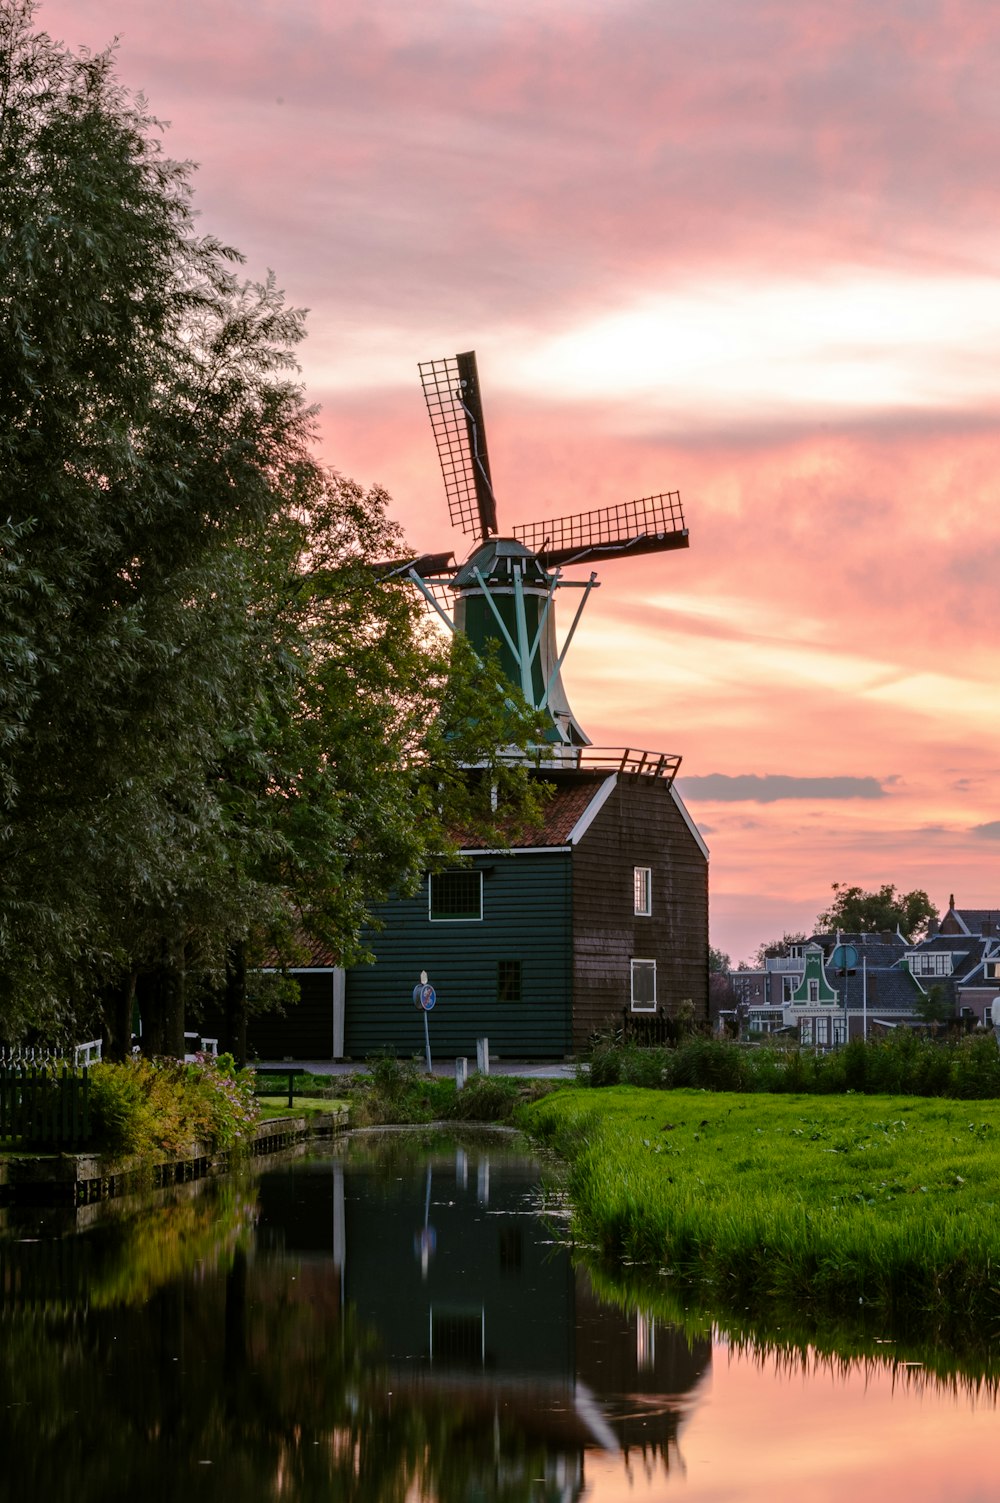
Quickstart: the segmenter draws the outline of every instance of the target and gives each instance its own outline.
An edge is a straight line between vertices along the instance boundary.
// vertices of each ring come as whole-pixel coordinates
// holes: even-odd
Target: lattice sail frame
[[[419,363],[419,372],[441,466],[452,524],[467,534],[485,539],[497,531],[496,507],[489,467],[475,355],[469,352],[447,358]]]
[[[513,536],[535,554],[546,556],[554,554],[563,555],[577,551],[588,554],[606,549],[610,552],[652,540],[661,541],[671,535],[686,532],[679,491],[671,491],[618,504],[602,509],[516,526],[512,530]]]

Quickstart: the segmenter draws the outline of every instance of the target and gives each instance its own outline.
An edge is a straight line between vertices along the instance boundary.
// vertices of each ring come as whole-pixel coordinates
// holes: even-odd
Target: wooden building
[[[542,827],[525,842],[500,851],[469,847],[463,866],[427,876],[416,896],[387,903],[376,914],[383,927],[366,935],[376,963],[347,970],[345,991],[344,1054],[355,1059],[388,1048],[406,1056],[423,1051],[423,1017],[411,998],[423,971],[436,991],[437,1002],[428,1020],[433,1054],[475,1057],[477,1038],[488,1037],[491,1051],[508,1058],[550,1058],[579,1053],[600,1028],[619,1027],[630,1014],[667,1017],[689,1002],[697,1018],[707,1017],[708,852],[673,783],[672,770],[640,754],[619,754],[618,761],[589,748],[589,760],[581,770],[545,772],[555,787]]]
[[[389,901],[376,910],[378,925],[364,937],[376,960],[331,983],[330,1057],[360,1058],[382,1049],[418,1054],[424,1048],[424,1017],[412,1000],[423,973],[438,996],[428,1023],[434,1054],[473,1057],[478,1039],[488,1037],[491,1050],[507,1057],[557,1057],[579,1052],[596,1031],[641,1015],[652,1021],[688,1007],[697,1021],[708,1017],[708,853],[674,786],[679,756],[594,748],[571,710],[561,676],[566,653],[598,575],[567,577],[585,566],[687,548],[688,534],[678,492],[665,492],[578,515],[542,519],[499,533],[475,358],[469,353],[421,364],[421,378],[442,469],[452,525],[476,540],[463,563],[444,551],[374,563],[378,576],[419,591],[438,620],[467,639],[480,661],[499,665],[498,694],[515,691],[546,721],[539,746],[524,754],[542,764],[538,775],[556,786],[541,829],[526,841],[504,850],[468,849],[461,867],[428,875],[416,896]],[[555,622],[555,597],[568,589],[577,602],[561,648]],[[281,1050],[256,1048],[259,1054],[299,1057],[297,1020],[289,1013]]]

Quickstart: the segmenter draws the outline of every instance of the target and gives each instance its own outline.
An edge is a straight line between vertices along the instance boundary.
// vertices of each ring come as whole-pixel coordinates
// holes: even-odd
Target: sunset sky
[[[383,483],[415,548],[467,550],[450,527],[416,362],[476,349],[501,526],[680,489],[691,549],[604,566],[563,673],[573,709],[594,743],[680,752],[682,792],[711,849],[712,940],[738,961],[787,928],[809,928],[836,881],[926,888],[937,907],[1000,905],[997,686],[1000,675],[1000,513],[994,503],[1000,432],[1000,9],[982,0],[758,0],[159,0],[45,0],[38,23],[67,43],[98,49],[119,35],[119,76],[166,122],[169,155],[194,160],[201,225],[243,250],[251,277],[273,268],[291,303],[311,309],[301,365],[309,396],[321,405],[322,457],[362,483]]]

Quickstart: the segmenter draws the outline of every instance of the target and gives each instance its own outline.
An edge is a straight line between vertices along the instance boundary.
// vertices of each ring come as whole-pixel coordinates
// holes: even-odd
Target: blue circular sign
[[[849,971],[855,969],[858,963],[858,951],[853,945],[845,944],[838,944],[834,949],[831,956],[831,964],[835,969]]]
[[[419,984],[413,988],[413,1001],[415,1006],[426,1012],[432,1010],[436,1002],[436,992],[434,986],[427,984]]]

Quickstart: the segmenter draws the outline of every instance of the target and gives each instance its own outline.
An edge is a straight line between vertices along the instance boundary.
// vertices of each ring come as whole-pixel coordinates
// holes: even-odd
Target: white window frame
[[[799,1034],[800,1044],[805,1045],[812,1045],[813,1041],[813,1019],[810,1017],[800,1019],[799,1028]]]
[[[953,975],[953,958],[951,952],[944,952],[939,951],[916,954],[911,957],[911,971],[915,976],[928,977],[941,977]]]
[[[632,958],[630,962],[630,986],[631,1012],[648,1013],[655,1013],[657,1009],[656,964],[655,959]],[[652,1003],[644,1001],[636,1003],[636,980],[637,974],[644,975],[652,978]]]
[[[634,866],[633,871],[633,887],[634,915],[639,916],[652,916],[652,868],[645,866]]]
[[[460,869],[429,874],[428,885],[428,921],[435,923],[478,923],[483,921],[483,873],[479,870]],[[434,913],[433,890],[435,879],[453,876],[471,877],[478,879],[479,910],[477,914],[443,915]]]
[[[800,983],[800,978],[793,974],[786,974],[782,976],[783,990],[783,995],[782,1000],[785,1005],[792,1003],[794,1000],[795,993]]]
[[[818,1003],[820,999],[819,993],[820,987],[818,978],[809,978],[807,986],[808,996],[809,1003]]]
[[[823,1016],[814,1018],[814,1035],[816,1047],[824,1047],[828,1046],[830,1042],[829,1035],[828,1017]]]

